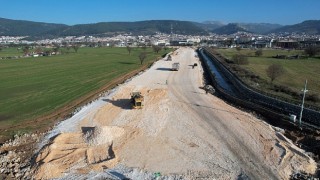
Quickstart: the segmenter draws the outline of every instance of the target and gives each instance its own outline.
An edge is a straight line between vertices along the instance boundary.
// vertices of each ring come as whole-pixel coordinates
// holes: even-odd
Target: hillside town
[[[209,46],[232,48],[236,47],[249,48],[275,48],[298,49],[302,49],[309,46],[320,45],[320,35],[299,34],[291,33],[284,33],[261,35],[244,32],[239,32],[229,35],[220,35],[211,33],[210,35],[206,36],[183,35],[175,34],[156,33],[155,35],[136,36],[129,34],[122,34],[110,37],[86,36],[69,36],[50,39],[44,39],[32,41],[30,40],[24,40],[28,37],[20,36],[15,37],[11,36],[0,36],[0,42],[1,46],[27,45],[46,46],[58,45],[61,47],[67,46],[73,44],[78,44],[84,46],[96,47],[107,46],[123,47],[130,46],[149,46],[153,45],[162,46],[194,46],[192,45]]]

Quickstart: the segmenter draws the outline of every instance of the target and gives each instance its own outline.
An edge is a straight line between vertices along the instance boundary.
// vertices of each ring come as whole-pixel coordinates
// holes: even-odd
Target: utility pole
[[[308,93],[307,86],[307,79],[305,82],[305,86],[303,90],[302,89],[303,93],[303,97],[302,101],[300,114],[299,119],[299,125],[301,128],[301,122],[303,111],[304,105],[305,95],[307,91]]]
[[[173,27],[171,23],[171,37],[173,37]]]

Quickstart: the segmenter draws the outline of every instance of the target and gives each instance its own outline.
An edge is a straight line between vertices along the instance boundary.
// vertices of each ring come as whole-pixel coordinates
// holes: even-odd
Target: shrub
[[[262,56],[263,54],[262,49],[258,49],[255,53],[256,56]]]
[[[290,95],[295,98],[299,98],[300,96],[300,94],[296,91],[295,91],[290,88],[286,86],[280,85],[274,85],[273,88],[276,92],[280,92]]]
[[[315,103],[320,102],[320,98],[318,94],[306,94],[305,100],[306,99],[308,101],[314,102]]]
[[[319,51],[319,49],[318,48],[314,46],[309,46],[311,47],[307,47],[304,51],[304,53],[310,57],[314,57]]]
[[[249,62],[246,56],[242,54],[236,54],[234,55],[233,55],[232,59],[235,64],[242,65],[249,64]]]
[[[266,71],[268,77],[270,78],[271,82],[271,83],[277,78],[283,75],[285,72],[284,67],[283,69],[282,65],[278,64],[271,64]]]
[[[231,60],[227,58],[226,57],[225,61],[230,64],[231,64],[235,63]]]

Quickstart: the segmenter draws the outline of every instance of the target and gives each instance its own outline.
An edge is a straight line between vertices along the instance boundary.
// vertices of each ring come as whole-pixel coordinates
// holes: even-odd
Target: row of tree
[[[143,53],[142,51],[139,55],[140,64],[142,65],[144,61],[147,57],[147,53],[146,50],[147,46],[141,46],[142,50],[143,48]],[[158,54],[162,49],[167,50],[167,47],[161,48],[163,47],[159,46],[153,45],[155,46],[152,46],[153,51]],[[126,46],[127,50],[129,54],[130,55],[133,48],[134,47],[128,46]]]
[[[266,69],[266,73],[269,78],[270,78],[271,82],[271,83],[276,79],[285,74],[285,70],[282,65],[278,64],[272,64]],[[239,53],[234,55],[233,55],[232,59],[235,64],[242,65],[249,64],[249,62],[246,55],[241,54]],[[320,53],[320,48],[315,46],[309,46],[311,47],[307,47],[304,51],[304,54],[308,55],[309,57],[313,57]],[[263,54],[263,53],[262,49],[258,49],[255,53],[256,56],[262,56]],[[237,51],[239,52],[241,49],[240,47],[236,47]]]
[[[169,48],[165,46],[163,47],[155,45],[153,45],[152,48],[155,53],[159,53],[162,49],[166,50]],[[128,53],[131,54],[131,52],[133,48],[134,47],[128,46],[126,46]],[[141,46],[141,48],[145,51],[147,47],[148,46]]]
[[[42,53],[47,54],[51,54],[53,52],[57,53],[60,52],[61,48],[59,45],[53,45],[55,46],[51,49],[44,49],[40,47],[37,47],[32,51],[38,54]],[[66,46],[66,49],[69,53],[69,50],[72,48],[77,54],[79,47],[80,49],[80,46],[76,44],[74,44],[70,46]],[[31,46],[24,46],[22,49],[22,50],[24,54],[25,55],[29,54],[31,52],[32,48]]]
[[[42,53],[45,54],[50,54],[53,52],[57,53],[60,52],[61,48],[62,47],[58,44],[53,44],[54,47],[51,49],[44,49],[40,47],[36,47],[34,51],[32,51],[38,54]],[[141,47],[144,51],[139,54],[140,65],[141,63],[142,65],[147,56],[147,54],[145,51],[147,47],[148,46],[141,46]],[[78,44],[74,44],[70,45],[65,43],[65,44],[62,45],[65,46],[67,51],[69,51],[71,48],[77,53],[80,46]],[[167,47],[162,48],[161,46],[155,46],[155,45],[151,47],[155,53],[159,53],[162,49],[167,50]],[[23,53],[26,55],[30,53],[32,48],[31,46],[24,46],[22,49]],[[126,47],[129,54],[131,54],[133,47],[129,46]],[[0,47],[0,52],[2,49],[2,47]]]
[[[313,57],[320,53],[320,47],[312,46],[307,47],[304,51],[304,53],[310,57]]]
[[[310,57],[314,57],[318,54],[320,53],[320,47],[314,46],[310,46],[304,49],[304,54]],[[255,51],[255,55],[258,56],[262,56],[263,54],[263,53],[262,49],[259,49]],[[242,49],[241,47],[236,47],[236,49],[239,53]]]
[[[285,73],[285,71],[282,65],[278,64],[272,64],[266,69],[266,73],[269,78],[270,78],[271,82],[271,83],[277,78],[281,76]],[[245,65],[249,64],[248,57],[242,54],[236,54],[232,56],[233,63],[234,63],[238,65]],[[256,56],[261,56],[263,53],[261,49],[260,49],[254,52]]]

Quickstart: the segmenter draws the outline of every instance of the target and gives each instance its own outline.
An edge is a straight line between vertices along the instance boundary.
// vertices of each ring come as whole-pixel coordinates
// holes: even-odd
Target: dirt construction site
[[[284,131],[279,128],[273,127],[249,113],[236,108],[202,89],[204,85],[203,69],[194,49],[183,47],[171,53],[172,61],[168,61],[164,58],[158,61],[149,69],[124,83],[96,101],[84,107],[72,117],[62,122],[53,129],[39,145],[39,151],[35,159],[35,179],[42,179],[63,178],[68,179],[84,177],[89,178],[107,177],[111,179],[157,179],[287,179],[295,172],[315,173],[317,166],[315,161],[283,135]],[[132,109],[130,102],[130,93],[140,91],[144,98],[143,107],[139,109]],[[179,61],[180,67],[178,71],[171,71],[172,64]],[[193,66],[195,62],[199,66]]]

